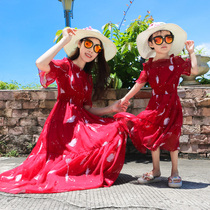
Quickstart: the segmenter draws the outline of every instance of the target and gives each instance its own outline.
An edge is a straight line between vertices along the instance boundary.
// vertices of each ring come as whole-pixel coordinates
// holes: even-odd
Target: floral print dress
[[[179,138],[181,134],[181,129],[183,118],[182,113],[182,109],[180,101],[177,92],[177,88],[181,74],[190,75],[191,66],[191,62],[189,59],[185,61],[179,56],[174,57],[172,54],[169,59],[163,59],[155,61],[151,58],[144,64],[144,68],[136,82],[140,84],[148,81],[152,89],[152,96],[146,109],[136,116],[129,113],[119,113],[114,116],[115,118],[123,121],[127,125],[129,129],[129,133],[132,141],[135,146],[140,152],[145,153],[147,149],[154,151],[159,147],[164,150],[173,151],[179,149]]]
[[[46,87],[56,80],[58,88],[58,94],[57,101],[49,116],[46,121],[37,143],[28,158],[18,167],[0,174],[0,191],[12,193],[52,193],[76,190],[81,190],[94,188],[111,186],[117,178],[122,168],[124,162],[127,134],[121,122],[116,121],[112,118],[103,118],[94,115],[84,109],[84,105],[92,105],[91,97],[92,93],[92,77],[73,63],[70,59],[66,58],[60,60],[53,60],[50,64],[51,71],[47,74],[40,71],[41,84]]]

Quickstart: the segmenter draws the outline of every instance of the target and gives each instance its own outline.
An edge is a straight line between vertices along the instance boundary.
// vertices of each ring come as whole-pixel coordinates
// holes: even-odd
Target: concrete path
[[[0,192],[0,210],[72,210],[83,209],[126,210],[149,209],[153,210],[157,209],[184,210],[210,210],[210,160],[197,160],[179,159],[179,170],[183,180],[183,186],[179,189],[172,189],[167,186],[167,178],[170,174],[171,162],[167,160],[162,160],[161,162],[162,182],[145,185],[140,185],[136,183],[137,178],[140,175],[151,170],[152,166],[150,159],[139,159],[136,161],[132,160],[126,161],[119,177],[114,185],[109,188],[102,188],[80,191],[76,191],[52,194],[20,194],[16,195]],[[15,167],[19,165],[25,158],[2,158],[0,160],[0,173]]]

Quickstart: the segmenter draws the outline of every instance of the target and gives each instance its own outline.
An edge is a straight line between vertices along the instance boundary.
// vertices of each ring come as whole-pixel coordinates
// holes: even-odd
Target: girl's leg
[[[156,149],[158,150],[152,151],[151,150],[152,155],[153,167],[153,171],[152,169],[153,176],[159,176],[161,175],[160,170],[160,148]]]
[[[178,170],[178,150],[174,150],[176,151],[171,151],[170,153],[172,165],[171,176],[174,177],[178,176],[179,175]]]
[[[155,151],[151,151],[152,155],[153,166],[153,170],[148,173],[144,174],[138,179],[138,182],[141,184],[146,184],[154,182],[158,182],[161,181],[160,174],[161,176],[160,169],[160,148],[159,148]]]
[[[178,167],[178,150],[170,152],[171,159],[172,163],[171,175],[168,179],[168,186],[171,187],[176,187],[174,188],[181,187],[182,185],[182,180],[180,176],[179,178]]]
[[[179,176],[178,167],[178,150],[177,150],[170,152],[171,158],[172,167],[171,171],[171,175],[172,177]]]

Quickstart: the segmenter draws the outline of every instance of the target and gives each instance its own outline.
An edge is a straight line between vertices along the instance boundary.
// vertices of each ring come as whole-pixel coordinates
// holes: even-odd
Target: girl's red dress
[[[164,59],[153,61],[153,58],[150,58],[148,62],[144,64],[144,68],[136,82],[140,84],[148,81],[152,89],[152,96],[146,109],[136,116],[128,113],[119,113],[114,116],[117,119],[119,119],[128,125],[129,130],[129,134],[134,145],[140,152],[145,153],[147,149],[154,151],[159,147],[164,150],[173,151],[179,149],[179,139],[181,132],[182,120],[182,109],[179,98],[177,92],[177,87],[179,83],[180,76],[183,74],[190,75],[191,66],[191,62],[189,59],[185,61],[179,56],[174,57],[172,54],[169,59]]]
[[[37,143],[29,156],[21,165],[14,169],[5,172],[0,175],[0,191],[12,193],[52,193],[110,186],[115,182],[122,168],[124,161],[127,135],[121,123],[111,118],[102,118],[94,115],[84,109],[84,105],[92,105],[91,97],[92,91],[92,77],[73,63],[70,59],[65,58],[62,60],[55,60],[50,63],[51,71],[47,74],[40,71],[41,84],[46,87],[56,80],[58,87],[58,94],[57,101],[49,116],[46,121]]]

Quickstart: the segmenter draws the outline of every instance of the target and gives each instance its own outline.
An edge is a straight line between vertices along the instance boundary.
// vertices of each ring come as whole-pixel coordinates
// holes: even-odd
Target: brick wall
[[[16,90],[12,91],[4,90],[0,91],[0,153],[7,153],[13,150],[17,150],[19,154],[28,154],[36,142],[46,119],[50,112],[56,100],[57,94],[57,89],[42,89],[40,90]],[[182,135],[180,139],[180,154],[203,157],[210,157],[210,87],[195,86],[193,87],[180,87],[178,90],[183,109],[183,120]],[[137,94],[134,99],[131,100],[131,105],[127,111],[136,114],[145,109],[151,96],[151,88],[145,88]],[[109,89],[105,94],[102,100],[95,102],[94,106],[102,107],[110,104],[124,96],[127,91],[126,89],[117,90]],[[128,141],[127,152],[132,152],[132,145],[130,141]]]

